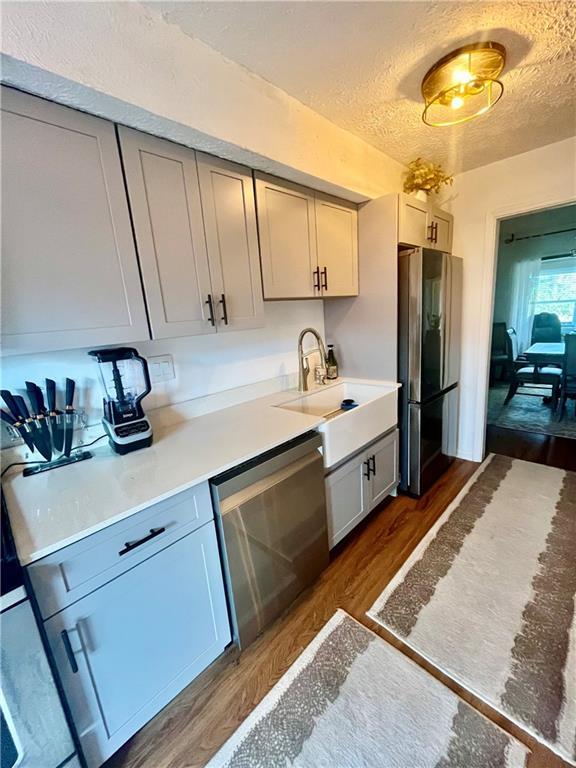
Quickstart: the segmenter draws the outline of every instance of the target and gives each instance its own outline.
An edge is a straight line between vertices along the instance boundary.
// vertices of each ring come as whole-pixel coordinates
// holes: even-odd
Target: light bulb
[[[459,96],[455,96],[451,101],[450,107],[455,110],[462,107],[464,103],[464,99]]]
[[[462,84],[466,84],[473,80],[473,76],[470,71],[466,69],[461,69],[463,70],[458,70],[454,72],[453,79],[455,83]]]

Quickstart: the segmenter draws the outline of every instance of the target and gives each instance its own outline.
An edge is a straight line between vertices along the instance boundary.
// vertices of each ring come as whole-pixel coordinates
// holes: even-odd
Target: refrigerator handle
[[[442,257],[442,278],[441,283],[442,287],[440,333],[441,333],[441,389],[443,390],[447,385],[447,364],[448,344],[447,333],[449,328],[450,286],[450,274],[449,255],[443,252]]]

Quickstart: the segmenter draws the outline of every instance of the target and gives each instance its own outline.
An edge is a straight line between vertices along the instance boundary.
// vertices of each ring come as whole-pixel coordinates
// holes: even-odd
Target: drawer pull
[[[319,291],[321,290],[320,279],[320,268],[316,267],[313,272],[314,289]]]
[[[63,629],[60,634],[64,647],[71,669],[74,674],[78,672],[78,667],[72,647],[70,641],[67,630]]]
[[[123,556],[141,545],[151,540],[165,532],[166,528],[165,527],[151,528],[149,534],[141,539],[130,542],[125,542],[125,548],[118,552],[119,556]]]
[[[362,474],[368,479],[370,479],[371,473],[371,467],[370,458],[363,462],[366,468],[366,471]]]
[[[208,300],[204,303],[208,306],[209,310],[208,323],[209,321],[212,326],[215,326],[214,310],[213,303],[212,295],[208,293]]]
[[[376,466],[375,455],[372,455],[368,460],[370,464],[371,471],[374,476],[376,476]]]

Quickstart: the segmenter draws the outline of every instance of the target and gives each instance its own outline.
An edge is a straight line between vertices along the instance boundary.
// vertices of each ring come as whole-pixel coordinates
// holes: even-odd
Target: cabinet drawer
[[[43,618],[47,618],[91,592],[213,518],[213,513],[208,484],[203,483],[140,512],[30,565],[28,571]]]

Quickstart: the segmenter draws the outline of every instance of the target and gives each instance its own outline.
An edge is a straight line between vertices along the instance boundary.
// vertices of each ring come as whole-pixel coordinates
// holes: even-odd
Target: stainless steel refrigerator
[[[462,277],[462,259],[443,252],[422,248],[399,251],[399,377],[402,385],[400,401],[401,443],[401,489],[419,496],[438,478],[451,462],[455,454],[458,424]]]

